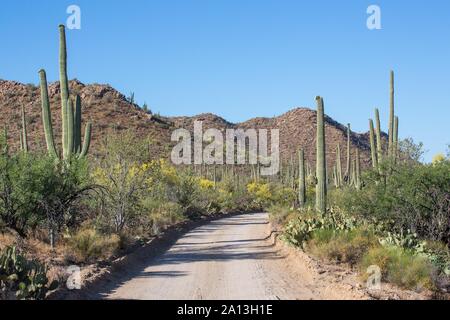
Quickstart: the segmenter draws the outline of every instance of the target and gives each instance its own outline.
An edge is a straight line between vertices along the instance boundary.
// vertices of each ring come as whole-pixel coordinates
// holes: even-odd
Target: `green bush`
[[[243,212],[256,210],[260,210],[259,205],[254,201],[254,197],[247,191],[244,185],[237,185],[230,179],[225,179],[218,183],[216,188],[217,200],[220,207],[220,212],[222,213]]]
[[[433,288],[433,269],[432,267],[426,258],[416,255],[410,251],[397,247],[385,247],[379,246],[369,250],[362,259],[360,265],[360,270],[363,275],[364,280],[367,276],[366,271],[372,265],[378,266],[381,270],[382,281],[393,283],[402,288],[409,289]]]
[[[0,216],[1,224],[16,231],[24,238],[30,231],[38,227],[53,228],[56,232],[63,224],[72,222],[76,216],[71,215],[76,200],[89,190],[87,178],[87,168],[84,160],[73,160],[71,165],[63,168],[63,164],[55,164],[55,160],[45,154],[20,153],[12,155],[0,152]]]
[[[157,235],[166,228],[177,223],[184,221],[186,218],[183,213],[183,208],[178,204],[173,202],[161,201],[150,198],[146,198],[143,203],[143,211],[136,223],[129,227],[134,230],[135,235],[140,228],[143,235]]]
[[[108,259],[114,254],[119,247],[121,241],[119,236],[115,235],[101,235],[98,231],[91,229],[85,229],[77,232],[74,236],[69,239],[69,245],[71,249],[71,255],[70,259],[74,259],[78,263],[92,263],[100,259]]]
[[[381,177],[377,172],[371,171],[366,173],[364,177],[366,181],[365,188],[359,191],[348,188],[333,191],[329,194],[331,203],[354,215],[368,219],[376,219],[388,224],[387,231],[395,233],[412,233],[423,239],[440,241],[450,245],[450,161],[441,161],[437,163],[427,165],[407,162],[395,165],[383,164],[383,172],[390,172],[385,177]]]

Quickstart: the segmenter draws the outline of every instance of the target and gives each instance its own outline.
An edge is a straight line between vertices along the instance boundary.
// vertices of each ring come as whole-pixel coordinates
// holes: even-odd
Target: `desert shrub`
[[[47,277],[47,267],[35,260],[29,260],[19,253],[15,247],[6,247],[0,254],[0,300],[9,299],[40,300],[44,299],[48,291],[56,289],[58,285],[57,280],[50,283]]]
[[[213,215],[218,214],[222,211],[222,206],[220,202],[221,200],[217,189],[205,189],[201,188],[201,192],[199,192],[198,196],[195,202],[195,208],[200,212],[205,215]]]
[[[341,207],[349,213],[366,218],[375,218],[380,221],[389,222],[390,226],[389,231],[397,233],[407,232],[417,234],[419,238],[438,241],[450,244],[450,178],[450,161],[442,161],[429,165],[407,162],[394,165],[385,165],[382,171],[390,173],[385,178],[387,183],[379,182],[380,178],[377,172],[369,172],[365,175],[366,185],[361,191],[346,189],[334,192],[331,197],[332,203]]]
[[[215,194],[217,197],[217,202],[220,208],[220,213],[243,212],[251,211],[256,210],[260,210],[258,206],[253,200],[253,196],[248,193],[245,185],[241,184],[236,184],[232,179],[226,178],[216,184]]]
[[[187,214],[195,214],[195,203],[198,197],[200,191],[197,178],[191,170],[179,172],[176,183],[172,186],[171,191],[173,199],[178,205],[184,209]]]
[[[69,259],[73,259],[76,263],[91,263],[101,259],[107,259],[113,255],[119,247],[120,239],[118,235],[104,235],[93,229],[82,229],[69,239],[68,243],[71,250]]]
[[[177,223],[184,221],[186,218],[182,207],[176,203],[156,200],[151,198],[146,198],[143,202],[142,208],[144,213],[138,217],[136,224],[131,226],[134,231],[133,233],[137,235],[141,234],[142,236],[149,235],[157,235],[166,228]]]
[[[294,206],[292,205],[296,202],[297,196],[296,191],[292,188],[287,187],[283,186],[280,184],[276,184],[272,183],[271,186],[273,196],[272,196],[270,205],[268,206],[266,205],[264,209],[266,209],[271,205],[273,204],[285,206]]]
[[[361,274],[363,274],[363,278],[367,277],[366,270],[373,265],[378,266],[381,270],[382,281],[393,283],[402,288],[409,289],[433,288],[433,269],[427,259],[411,252],[398,247],[389,246],[389,247],[378,246],[370,249],[364,256],[361,261],[360,266]]]
[[[74,159],[69,165],[55,163],[54,159],[44,154],[19,153],[11,155],[7,152],[0,152],[0,220],[3,225],[14,230],[24,237],[33,229],[39,226],[57,231],[64,225],[72,222],[78,216],[73,214],[76,210],[75,205],[80,198],[91,189],[88,179],[86,161]]]
[[[247,185],[247,192],[252,199],[252,207],[258,210],[265,210],[269,209],[272,205],[285,206],[291,206],[294,204],[296,197],[295,191],[291,188],[286,187],[279,183],[257,182],[253,181]]]
[[[273,194],[269,184],[265,183],[251,182],[251,183],[247,185],[247,191],[253,198],[253,205],[257,208],[261,210],[270,204],[272,200]]]
[[[353,266],[357,264],[365,253],[371,248],[378,245],[378,240],[373,231],[365,228],[358,228],[348,231],[338,231],[330,229],[320,229],[313,232],[311,238],[307,245],[307,250],[316,256],[322,259],[343,263],[347,263]]]

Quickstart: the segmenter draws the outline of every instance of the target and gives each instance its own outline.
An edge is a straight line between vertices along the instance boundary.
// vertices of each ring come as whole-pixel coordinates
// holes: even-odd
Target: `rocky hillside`
[[[138,106],[129,102],[124,95],[115,90],[111,86],[98,84],[86,85],[77,80],[71,80],[70,85],[71,94],[80,94],[82,99],[84,121],[89,120],[93,122],[93,139],[91,145],[95,153],[104,136],[118,131],[131,130],[139,137],[151,136],[152,140],[151,150],[155,157],[167,157],[171,148],[170,136],[173,130],[177,128],[192,129],[194,120],[203,121],[203,129],[214,128],[224,130],[229,128],[280,129],[280,148],[283,159],[290,159],[301,146],[305,149],[307,160],[313,164],[315,157],[315,134],[316,112],[306,108],[298,108],[274,118],[255,118],[242,123],[234,124],[213,114],[204,114],[192,117],[157,117],[145,112]],[[20,109],[23,104],[26,110],[30,144],[32,149],[45,148],[45,143],[40,115],[41,109],[39,88],[32,85],[25,85],[17,82],[0,80],[0,126],[8,125],[9,141],[14,149],[19,145],[20,115]],[[329,164],[334,164],[336,146],[340,143],[344,162],[346,143],[346,127],[327,116],[326,121],[327,151],[327,159]],[[61,126],[60,113],[59,83],[53,83],[48,86],[51,101],[53,122],[56,141],[60,141]],[[353,133],[351,139],[353,149],[359,147],[363,165],[368,166],[370,162],[370,147],[367,133],[363,134]]]
[[[92,150],[97,151],[103,136],[119,131],[132,130],[139,137],[151,136],[152,140],[152,150],[154,154],[166,154],[169,149],[170,136],[172,128],[166,123],[141,110],[138,106],[128,102],[125,96],[108,85],[85,85],[77,80],[72,80],[69,85],[71,94],[79,94],[82,99],[83,125],[88,121],[93,121]],[[16,82],[0,80],[0,126],[8,125],[9,143],[14,148],[19,147],[19,132],[21,125],[20,111],[22,104],[25,108],[30,145],[31,149],[45,148],[45,141],[41,117],[41,110],[40,89],[32,85],[24,85]],[[60,87],[58,81],[49,85],[49,94],[52,112],[52,120],[54,129],[55,141],[60,144],[61,137]]]

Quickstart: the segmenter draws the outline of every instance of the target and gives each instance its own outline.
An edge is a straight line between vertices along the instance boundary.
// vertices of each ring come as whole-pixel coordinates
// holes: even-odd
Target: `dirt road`
[[[316,299],[325,298],[311,275],[296,267],[294,272],[287,259],[269,242],[268,214],[258,213],[230,217],[214,221],[195,229],[181,237],[168,251],[135,270],[110,283],[97,294],[97,298],[112,299],[213,299],[257,299]]]

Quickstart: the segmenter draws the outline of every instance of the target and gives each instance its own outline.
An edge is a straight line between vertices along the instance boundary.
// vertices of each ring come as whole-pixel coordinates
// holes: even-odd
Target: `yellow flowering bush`
[[[247,185],[247,191],[253,198],[254,203],[261,209],[265,207],[272,201],[273,195],[271,191],[270,186],[268,183],[264,183],[252,182]]]
[[[199,180],[199,185],[202,190],[209,190],[213,189],[215,185],[213,181],[207,179],[201,178]]]
[[[432,160],[432,164],[435,165],[440,163],[444,161],[445,161],[445,156],[441,153],[439,153],[434,156]]]

